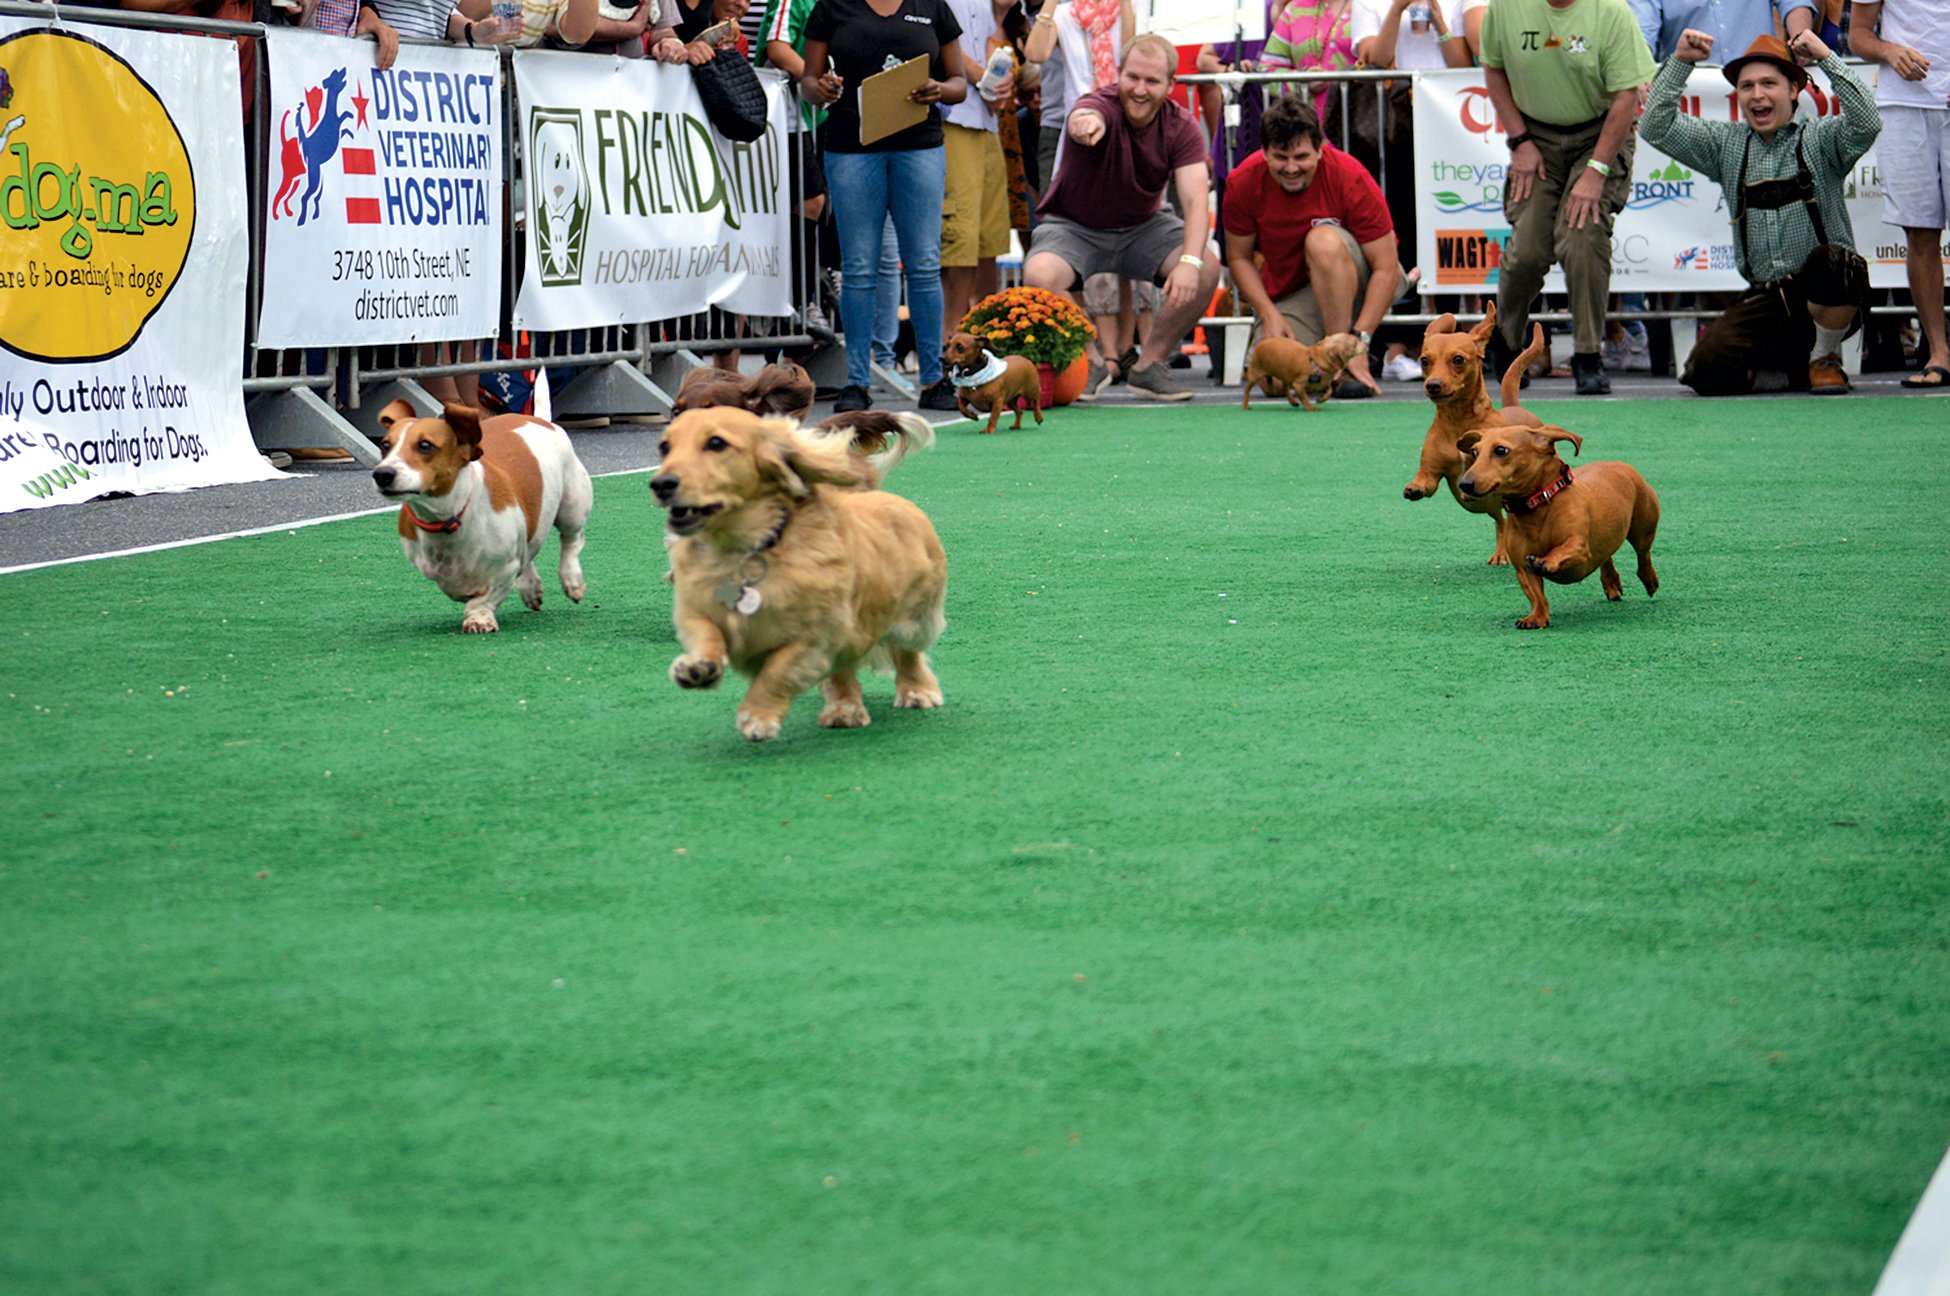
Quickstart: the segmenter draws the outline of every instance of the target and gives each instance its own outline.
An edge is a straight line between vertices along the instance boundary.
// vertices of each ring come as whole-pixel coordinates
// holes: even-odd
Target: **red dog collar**
[[[1572,483],[1572,471],[1567,467],[1561,476],[1543,489],[1525,497],[1506,495],[1501,498],[1506,512],[1519,515],[1528,514],[1541,508],[1555,496]]]
[[[425,532],[444,534],[451,534],[458,531],[467,508],[471,501],[471,497],[453,517],[436,522],[424,521],[408,504],[405,510],[416,527]]]

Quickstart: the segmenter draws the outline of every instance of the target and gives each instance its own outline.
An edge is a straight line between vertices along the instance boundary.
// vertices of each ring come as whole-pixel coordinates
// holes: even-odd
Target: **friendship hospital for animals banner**
[[[1414,128],[1422,291],[1477,292],[1496,288],[1502,252],[1511,232],[1502,210],[1509,156],[1505,138],[1479,69],[1421,73],[1416,82]],[[1632,197],[1614,224],[1612,289],[1617,292],[1737,290],[1745,286],[1737,270],[1727,205],[1719,184],[1652,148],[1641,137],[1634,157]],[[1881,185],[1874,150],[1859,161],[1844,187],[1857,247],[1870,264],[1872,286],[1905,287],[1901,231],[1882,223]],[[1687,114],[1712,120],[1738,121],[1738,106],[1719,67],[1699,67],[1690,75],[1681,107]],[[1822,73],[1816,70],[1797,110],[1827,115],[1840,110]],[[1544,290],[1564,291],[1561,271],[1552,268]]]
[[[230,41],[102,28],[80,31],[0,16],[0,216],[7,230],[0,252],[0,460],[0,511],[75,502],[113,491],[141,493],[277,477],[253,443],[244,415],[240,378],[248,239],[236,47]]]
[[[263,284],[257,340],[261,348],[375,344],[483,338],[498,332],[503,216],[502,102],[499,60],[493,52],[403,45],[391,70],[377,71],[372,43],[272,29],[265,36],[270,72],[270,140],[265,190]]]
[[[525,164],[526,257],[515,312],[519,328],[553,330],[661,320],[697,313],[710,305],[754,315],[779,316],[790,312],[785,134],[788,105],[780,77],[762,72],[770,111],[766,133],[752,144],[728,142],[711,127],[687,69],[645,60],[597,59],[582,53],[518,54],[514,68]]]

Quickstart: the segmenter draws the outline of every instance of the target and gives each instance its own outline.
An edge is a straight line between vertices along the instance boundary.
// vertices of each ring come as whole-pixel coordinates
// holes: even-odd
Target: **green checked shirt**
[[[1830,242],[1855,249],[1852,228],[1844,201],[1843,180],[1881,132],[1881,120],[1871,93],[1840,57],[1832,54],[1818,65],[1828,78],[1842,111],[1833,116],[1815,117],[1810,106],[1798,100],[1793,118],[1766,141],[1743,122],[1705,121],[1678,113],[1678,105],[1692,66],[1669,58],[1652,82],[1639,131],[1647,143],[1683,163],[1716,179],[1726,193],[1729,211],[1735,208],[1744,149],[1747,183],[1796,177],[1800,150],[1811,175],[1823,227]],[[1772,210],[1755,209],[1733,227],[1738,267],[1750,284],[1766,283],[1798,272],[1818,242],[1813,221],[1803,202]]]

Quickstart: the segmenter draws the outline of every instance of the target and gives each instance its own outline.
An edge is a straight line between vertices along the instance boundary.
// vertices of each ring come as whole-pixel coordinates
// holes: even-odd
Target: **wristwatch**
[[[1534,143],[1534,137],[1530,132],[1526,131],[1507,138],[1507,146],[1513,152],[1524,143]]]
[[[1369,348],[1372,342],[1372,334],[1368,331],[1357,331],[1355,334],[1364,349]]]

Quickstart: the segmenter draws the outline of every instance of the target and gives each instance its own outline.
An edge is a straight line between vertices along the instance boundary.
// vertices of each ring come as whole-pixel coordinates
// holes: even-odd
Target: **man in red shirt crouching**
[[[1331,333],[1353,331],[1365,347],[1348,365],[1337,396],[1357,399],[1378,392],[1365,348],[1404,286],[1392,221],[1378,183],[1358,161],[1325,141],[1313,107],[1291,94],[1267,107],[1261,122],[1262,149],[1239,164],[1228,179],[1223,210],[1226,257],[1239,298],[1259,316],[1261,339],[1288,337],[1310,346]]]

